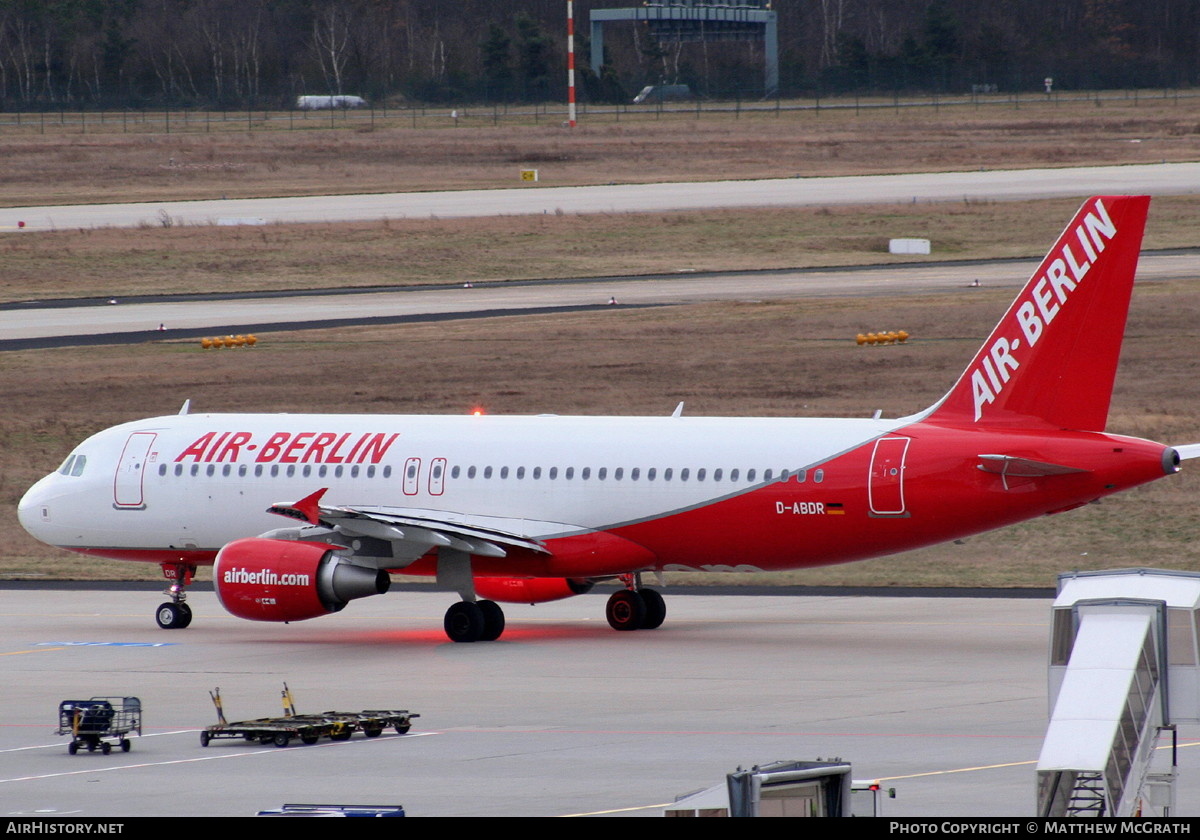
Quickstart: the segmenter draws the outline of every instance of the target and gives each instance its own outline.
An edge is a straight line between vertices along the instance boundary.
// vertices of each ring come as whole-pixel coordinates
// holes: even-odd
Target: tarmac
[[[897,794],[884,805],[886,816],[1032,816],[1035,805],[1035,765],[1047,720],[1046,677],[1050,599],[670,594],[666,624],[660,630],[616,633],[603,620],[604,592],[537,606],[505,605],[509,628],[498,643],[448,643],[441,628],[449,593],[404,592],[356,601],[341,613],[293,625],[255,624],[228,616],[208,591],[189,595],[197,619],[187,631],[161,631],[152,622],[159,595],[148,590],[0,589],[0,813],[9,816],[245,816],[292,801],[404,806],[413,816],[655,816],[677,796],[723,782],[726,772],[772,761],[839,757],[852,763],[854,778],[878,779]],[[201,748],[198,731],[217,721],[208,693],[219,686],[229,721],[280,715],[283,683],[291,688],[299,713],[406,708],[419,714],[410,733],[279,748],[227,739]],[[141,697],[145,726],[129,752],[67,754],[68,737],[55,735],[59,701],[107,695]],[[1200,730],[1180,727],[1178,815],[1200,815]]]

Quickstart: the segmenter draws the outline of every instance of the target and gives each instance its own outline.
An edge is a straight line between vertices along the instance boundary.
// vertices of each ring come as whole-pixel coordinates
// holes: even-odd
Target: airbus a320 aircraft
[[[643,585],[643,575],[675,570],[780,570],[839,563],[903,551],[1070,509],[1178,471],[1181,457],[1200,456],[1200,445],[1179,448],[1104,432],[1148,204],[1148,197],[1098,197],[1084,204],[949,393],[921,414],[890,420],[651,417],[289,415],[188,413],[132,422],[100,432],[82,443],[55,472],[32,486],[19,505],[20,522],[46,543],[88,554],[160,564],[173,584],[156,617],[162,628],[184,628],[192,621],[184,592],[198,565],[212,563],[217,596],[228,611],[246,619],[289,622],[335,612],[354,599],[387,591],[390,572],[428,575],[463,598],[445,613],[445,632],[456,643],[498,639],[505,626],[499,601],[535,603],[581,594],[599,580],[618,579],[624,584],[607,602],[607,620],[617,630],[656,629],[667,615],[661,593]]]

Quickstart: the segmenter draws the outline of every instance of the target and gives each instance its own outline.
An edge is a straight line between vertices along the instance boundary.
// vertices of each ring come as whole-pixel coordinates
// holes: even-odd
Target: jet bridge
[[[1125,816],[1168,816],[1173,813],[1176,766],[1174,748],[1177,723],[1200,723],[1200,669],[1198,665],[1197,629],[1200,624],[1200,574],[1147,569],[1060,574],[1058,595],[1054,603],[1049,673],[1050,720],[1037,768],[1038,814],[1044,817]],[[1169,757],[1157,749],[1162,732],[1171,732],[1172,746]]]

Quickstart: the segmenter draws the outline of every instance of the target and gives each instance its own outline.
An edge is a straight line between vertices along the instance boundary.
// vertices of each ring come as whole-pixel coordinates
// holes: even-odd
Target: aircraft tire
[[[646,609],[646,602],[638,592],[631,590],[622,590],[613,594],[608,601],[606,607],[606,618],[612,628],[619,631],[630,631],[640,629],[645,619]]]
[[[176,605],[179,612],[178,622],[175,628],[180,629],[188,627],[192,621],[193,615],[192,611],[187,604],[181,602]]]
[[[658,629],[665,620],[667,610],[664,598],[657,590],[644,588],[638,591],[645,603],[646,611],[640,629]]]
[[[452,642],[472,642],[479,641],[482,637],[484,629],[484,616],[482,611],[475,602],[461,601],[449,607],[445,615],[444,622],[444,630]]]
[[[190,608],[186,613],[187,618],[182,617],[186,614],[180,609],[183,605],[170,602],[165,602],[157,608],[155,618],[159,627],[163,629],[180,629],[187,626],[191,618]]]
[[[505,617],[502,609],[496,602],[489,600],[481,600],[476,603],[482,613],[483,621],[483,629],[479,641],[494,641],[500,637],[505,628]]]

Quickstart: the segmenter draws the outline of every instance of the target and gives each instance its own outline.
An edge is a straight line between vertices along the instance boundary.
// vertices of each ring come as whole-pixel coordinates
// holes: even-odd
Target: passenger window
[[[215,465],[209,464],[206,469],[206,475],[211,478],[215,472]]]
[[[358,465],[351,466],[351,478],[357,478],[359,474],[360,469]]]
[[[239,477],[244,477],[247,473],[247,466],[244,464],[238,466],[238,473]]]
[[[492,476],[493,469],[491,466],[487,466],[484,470],[483,477],[486,479],[490,479]]]
[[[721,469],[715,469],[713,476],[713,480],[717,482],[721,481],[723,473]]]
[[[574,467],[568,467],[565,471],[565,479],[569,480],[574,478]]]
[[[516,471],[516,479],[524,479],[525,475],[525,466],[519,466]]]
[[[460,467],[457,465],[451,469],[451,477],[454,479],[458,479],[460,475]],[[389,468],[385,468],[385,476],[387,473]]]
[[[605,480],[607,475],[607,468],[598,468],[597,474],[598,480]]]
[[[672,479],[673,469],[671,468],[666,468],[663,473],[663,477],[665,481],[669,481]]]
[[[703,468],[699,468],[696,475],[698,481],[704,481],[706,474],[706,470]]]
[[[374,478],[375,476],[376,468],[373,464],[367,467],[367,478]],[[306,475],[307,473],[307,467],[306,469]]]
[[[624,472],[623,473],[623,468],[616,468],[614,472],[614,477],[617,481],[622,480]]]
[[[532,474],[533,479],[537,480],[541,478],[542,467],[534,467]]]
[[[558,475],[558,467],[551,467],[549,470],[549,478],[552,480],[556,479]]]
[[[683,468],[680,472],[680,481],[687,481],[689,478],[689,472],[690,474],[689,468]]]
[[[733,482],[737,482],[739,478],[739,469],[732,469],[730,473],[730,480]]]
[[[824,478],[824,469],[818,469],[814,471],[814,482],[819,483],[823,482]]]
[[[803,469],[797,471],[795,478],[797,483],[804,483],[807,478],[807,470]]]
[[[391,465],[386,465],[383,470],[383,478],[390,478],[392,471]],[[458,474],[458,469],[456,466],[455,471],[455,478]],[[321,475],[324,475],[323,471]]]
[[[222,469],[222,473],[223,477],[229,477],[232,471],[232,465],[228,464],[225,464]]]
[[[500,469],[500,479],[507,479],[509,474],[509,467],[505,466]]]
[[[631,468],[631,479],[635,481],[639,480],[640,468]]]
[[[167,472],[167,464],[160,464],[159,469],[159,476],[165,476]]]
[[[584,480],[589,480],[591,472],[590,467],[586,467],[581,469],[581,478]]]
[[[467,477],[470,479],[474,479],[477,471],[475,465],[468,468]]]
[[[656,479],[657,472],[657,468],[648,468],[647,473],[647,480],[652,481]]]
[[[175,464],[174,474],[176,477],[181,476],[183,472],[183,468],[182,464]]]
[[[756,478],[756,470],[750,469],[747,474],[747,481],[754,482]]]

